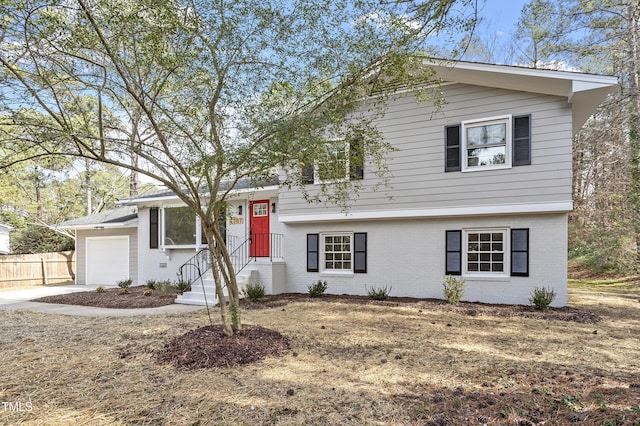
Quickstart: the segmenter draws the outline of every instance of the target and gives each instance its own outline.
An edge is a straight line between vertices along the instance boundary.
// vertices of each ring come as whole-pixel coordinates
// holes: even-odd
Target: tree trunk
[[[86,201],[85,212],[87,216],[93,213],[92,208],[92,194],[91,187],[90,164],[90,160],[85,158],[85,176],[84,183],[85,189]]]
[[[627,63],[629,79],[629,94],[630,100],[629,123],[629,136],[631,155],[631,181],[632,219],[636,244],[636,258],[640,263],[640,120],[639,116],[640,112],[640,39],[638,32],[640,29],[638,24],[640,7],[629,5],[627,9],[626,17],[629,35],[628,42],[628,59]]]
[[[217,214],[225,214],[222,212],[216,212],[212,218],[201,218],[202,222],[202,226],[208,242],[208,248],[211,258],[211,267],[214,279],[216,289],[216,293],[220,302],[221,316],[224,334],[230,336],[237,332],[242,332],[241,316],[239,302],[239,295],[235,273],[230,255],[227,249],[225,240],[217,227]],[[227,289],[227,296],[224,295],[224,289],[225,285]]]

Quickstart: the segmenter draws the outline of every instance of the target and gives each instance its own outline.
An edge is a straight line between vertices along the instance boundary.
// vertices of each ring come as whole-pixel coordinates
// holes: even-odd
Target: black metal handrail
[[[192,257],[179,267],[178,272],[179,280],[188,282],[192,284],[211,268],[210,253],[208,247],[200,250]]]
[[[269,233],[257,233],[236,246],[228,247],[233,250],[230,255],[235,273],[237,274],[245,268],[252,260],[256,261],[258,257],[269,257],[270,262],[275,258],[283,258],[283,244],[284,236],[281,234]],[[192,284],[206,273],[211,267],[211,259],[208,247],[200,250],[191,258],[179,267],[178,273],[180,281],[187,281]],[[268,250],[269,256],[255,256],[266,253]],[[229,242],[235,243],[235,239]]]

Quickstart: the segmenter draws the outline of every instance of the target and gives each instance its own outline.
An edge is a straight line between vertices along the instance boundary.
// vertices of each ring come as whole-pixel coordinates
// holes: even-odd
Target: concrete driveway
[[[35,302],[31,300],[47,296],[83,291],[95,291],[96,286],[62,285],[58,286],[38,287],[0,290],[0,310],[26,310],[35,312],[79,316],[115,317],[141,315],[155,315],[188,312],[204,308],[200,306],[175,304],[152,308],[118,309],[93,307]]]

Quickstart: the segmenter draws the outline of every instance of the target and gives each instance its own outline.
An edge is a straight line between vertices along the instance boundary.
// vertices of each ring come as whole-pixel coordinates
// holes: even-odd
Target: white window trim
[[[162,251],[177,249],[193,249],[198,250],[207,246],[208,245],[202,242],[202,227],[201,220],[196,214],[195,244],[175,245],[165,244],[165,229],[166,231],[165,222],[165,209],[176,208],[185,206],[168,206],[159,208],[159,223],[160,233],[159,250]]]
[[[512,114],[507,115],[462,121],[461,124],[461,142],[460,146],[462,151],[462,163],[461,172],[467,172],[507,169],[512,168],[512,146],[513,142],[512,127]],[[467,128],[471,127],[488,125],[502,123],[506,124],[505,133],[506,131],[505,151],[505,163],[500,165],[470,166],[468,164],[467,131]]]
[[[338,179],[322,180],[320,177],[320,161],[315,159],[314,163],[314,184],[328,184],[340,182],[346,182],[350,180],[350,145],[344,141],[345,159],[345,174],[344,178]],[[337,143],[340,141],[335,141],[332,143]]]
[[[338,276],[347,277],[354,276],[354,232],[335,231],[337,232],[329,232],[319,233],[319,259],[320,265],[319,271],[322,276]],[[350,236],[350,243],[351,265],[351,269],[326,269],[325,244],[325,236],[344,236],[346,235]]]
[[[481,280],[485,279],[490,280],[510,280],[510,259],[511,255],[510,242],[510,228],[506,228],[471,228],[462,230],[462,271],[463,277],[472,279]],[[468,271],[468,235],[471,233],[496,233],[499,232],[503,233],[503,272],[498,273],[494,272]]]

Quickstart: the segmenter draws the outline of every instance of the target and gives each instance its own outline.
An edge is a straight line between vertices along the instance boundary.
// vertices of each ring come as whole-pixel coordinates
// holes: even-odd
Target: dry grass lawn
[[[280,425],[317,424],[479,425],[582,424],[640,425],[640,304],[636,295],[571,290],[570,306],[598,313],[603,320],[597,324],[513,317],[509,318],[403,307],[320,302],[292,303],[283,307],[244,311],[244,322],[274,329],[290,338],[291,350],[282,357],[234,369],[183,370],[155,363],[154,353],[174,337],[209,323],[204,310],[176,316],[105,318],[72,317],[0,310],[2,329],[0,336],[0,424],[101,425],[275,424]]]

